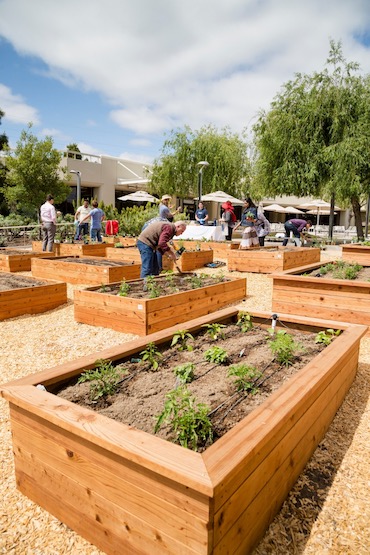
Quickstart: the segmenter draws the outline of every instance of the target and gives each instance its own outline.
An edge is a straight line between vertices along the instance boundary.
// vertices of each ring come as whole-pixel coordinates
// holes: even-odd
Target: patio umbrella
[[[202,195],[202,201],[207,201],[212,202],[223,203],[227,201],[228,200],[230,200],[233,205],[244,205],[243,201],[236,198],[229,194],[222,191],[218,191],[204,195]]]
[[[126,201],[139,202],[150,202],[154,203],[158,202],[159,199],[150,194],[146,191],[139,190],[129,194],[119,197],[118,196],[118,200]]]
[[[285,212],[285,208],[282,206],[278,204],[270,204],[272,205],[264,206],[263,209],[265,211],[279,212],[283,213]]]
[[[317,217],[316,227],[319,227],[320,213],[323,213],[322,210],[328,210],[330,214],[330,212],[331,204],[327,202],[320,199],[315,199],[313,200],[299,205],[300,208],[306,208],[314,211],[310,213],[316,213]],[[333,208],[336,210],[340,210],[340,208],[336,206]]]
[[[288,206],[284,208],[284,212],[286,213],[297,214],[303,214],[304,212],[295,207],[291,206]]]

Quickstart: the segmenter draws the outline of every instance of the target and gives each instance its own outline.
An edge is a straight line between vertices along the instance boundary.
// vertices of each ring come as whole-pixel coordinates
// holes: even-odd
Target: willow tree
[[[193,131],[187,126],[182,130],[173,130],[163,144],[161,155],[153,164],[150,188],[152,192],[160,195],[165,193],[173,194],[181,197],[196,196],[197,191],[199,168],[196,164],[201,161],[207,161],[210,165],[203,171],[202,180],[202,188],[203,194],[221,190],[238,197],[248,188],[250,175],[250,166],[247,154],[247,145],[242,137],[226,128],[218,131],[213,125],[203,127],[197,131]]]
[[[358,237],[363,237],[360,209],[362,203],[370,191],[370,76],[360,76],[358,63],[348,62],[343,57],[341,43],[331,41],[329,56],[324,71],[310,75],[297,74],[295,80],[287,82],[272,102],[270,111],[261,114],[254,128],[255,162],[254,186],[262,195],[273,195],[320,196],[334,203],[334,198],[345,206],[351,205],[354,213]]]

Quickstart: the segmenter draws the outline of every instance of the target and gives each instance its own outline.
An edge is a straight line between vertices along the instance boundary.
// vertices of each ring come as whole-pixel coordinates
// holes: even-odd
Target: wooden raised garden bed
[[[231,271],[252,272],[263,273],[271,273],[277,271],[282,271],[316,262],[320,262],[320,248],[305,248],[295,247],[291,248],[281,247],[263,247],[261,248],[229,250],[227,254],[228,270]]]
[[[246,278],[226,278],[227,280],[219,283],[211,282],[213,284],[154,298],[136,298],[132,296],[121,296],[105,291],[100,291],[100,287],[93,287],[74,291],[74,313],[76,321],[92,325],[108,327],[117,331],[142,335],[146,335],[185,321],[191,318],[208,314],[228,305],[238,302],[246,297]],[[163,275],[154,278],[156,283],[161,284],[164,288],[169,290]],[[141,290],[143,289],[143,280],[129,283]],[[112,291],[114,286],[118,290],[119,284],[112,284]]]
[[[37,258],[48,257],[52,256],[52,253],[35,252],[29,251],[24,251],[11,248],[0,248],[0,271],[11,272],[31,271],[31,258]]]
[[[181,271],[187,272],[203,267],[207,264],[213,262],[213,258],[214,252],[210,248],[209,250],[191,251],[184,251],[176,262]],[[165,256],[163,256],[163,269],[168,269],[175,270],[175,266],[172,260]]]
[[[233,249],[238,249],[239,244],[228,241],[205,241],[183,240],[178,240],[174,237],[174,243],[177,249],[182,245],[188,250],[195,250],[199,248],[202,250],[213,250],[214,260],[219,258],[226,259],[229,251]]]
[[[133,262],[141,264],[141,259],[139,250],[135,247],[122,247],[116,248],[108,249],[106,255],[107,259],[116,260],[127,262]]]
[[[0,273],[0,320],[2,320],[26,314],[33,314],[45,312],[57,307],[67,302],[67,291],[66,284],[55,281],[37,280],[31,277],[19,276],[9,273]]]
[[[97,285],[100,284],[107,284],[119,281],[123,279],[130,280],[140,278],[141,264],[136,264],[104,259],[100,257],[96,258],[90,257],[75,257],[58,257],[38,259],[33,259],[31,271],[34,277],[47,279],[52,278],[74,284],[80,283]]]
[[[272,306],[273,311],[301,315],[311,315],[339,321],[359,324],[370,325],[370,282],[357,280],[333,279],[304,275],[324,265],[317,263],[272,275],[273,283]]]
[[[261,537],[327,430],[354,378],[357,369],[360,340],[366,331],[366,327],[280,315],[281,322],[291,328],[319,331],[333,326],[345,332],[235,426],[202,453],[189,450],[75,404],[52,393],[84,371],[95,367],[97,358],[121,362],[139,355],[149,342],[168,343],[179,328],[175,326],[159,333],[108,349],[2,386],[1,395],[9,401],[17,487],[24,494],[108,554],[182,554],[217,555],[248,554]],[[204,323],[235,321],[237,310],[225,309],[218,313],[187,322],[183,327],[194,334]],[[254,323],[268,326],[269,313],[254,314]],[[43,384],[47,391],[36,388],[36,384]]]
[[[105,257],[106,255],[107,249],[111,248],[115,245],[107,243],[92,243],[88,244],[78,243],[54,243],[54,251],[56,255],[67,256],[73,255],[86,256],[94,256]],[[42,242],[38,241],[32,241],[32,249],[38,252],[42,251]]]
[[[364,266],[370,266],[370,246],[355,244],[347,244],[349,245],[342,244],[342,259],[348,262],[356,262]]]

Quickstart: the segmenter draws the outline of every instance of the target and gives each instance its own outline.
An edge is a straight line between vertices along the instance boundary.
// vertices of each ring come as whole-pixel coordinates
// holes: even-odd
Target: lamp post
[[[76,174],[77,182],[76,202],[76,209],[80,206],[81,196],[81,172],[77,170],[70,170],[71,175],[72,174]]]
[[[206,161],[199,161],[201,162],[197,163],[197,166],[199,166],[198,180],[198,201],[199,203],[202,199],[202,177],[203,169],[208,166],[209,166],[209,163]]]

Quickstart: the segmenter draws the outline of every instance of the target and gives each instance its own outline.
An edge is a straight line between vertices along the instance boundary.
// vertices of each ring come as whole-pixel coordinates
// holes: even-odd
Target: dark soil
[[[66,257],[61,259],[63,262],[67,262],[83,264],[99,266],[106,266],[113,267],[126,266],[134,264],[134,262],[117,261],[105,259],[101,257],[93,258]]]
[[[169,272],[163,275],[155,277],[153,281],[153,288],[149,280],[146,284],[143,279],[126,282],[129,288],[126,296],[130,298],[153,298],[161,296],[166,296],[172,294],[217,284],[217,283],[230,281],[230,278],[225,277],[222,273],[212,276],[204,274],[197,274],[188,272],[179,274]],[[103,285],[98,291],[103,294],[118,295],[120,288],[120,284]],[[156,293],[151,292],[155,289]]]
[[[11,274],[6,274],[0,273],[0,291],[13,290],[13,289],[34,287],[38,286],[45,285],[45,282],[32,278],[22,277],[24,276],[18,276]]]
[[[194,363],[194,380],[186,385],[198,403],[206,403],[212,424],[214,441],[220,437],[246,416],[321,351],[326,347],[315,343],[316,334],[299,332],[284,328],[300,345],[290,366],[278,364],[269,346],[271,336],[267,330],[256,326],[250,332],[242,333],[236,324],[231,324],[221,330],[225,333],[225,339],[212,340],[205,330],[201,330],[194,341],[190,340],[188,344],[195,348],[191,351],[179,351],[176,345],[161,349],[162,356],[158,370],[154,371],[146,361],[140,360],[143,355],[137,354],[137,358],[119,365],[120,381],[117,393],[95,401],[90,398],[90,382],[70,385],[56,393],[65,399],[97,411],[104,415],[149,433],[154,433],[154,427],[158,416],[163,411],[167,393],[179,386],[180,382],[174,373],[174,368],[185,363]],[[229,366],[241,363],[255,367],[261,375],[252,379],[255,392],[238,392],[235,383],[235,377],[228,376]],[[210,348],[216,346],[223,349],[228,353],[227,364],[208,363],[204,358],[204,353]],[[169,441],[174,441],[174,435],[169,425],[163,425],[157,435]],[[198,446],[200,451],[207,446]]]
[[[31,251],[19,250],[7,248],[0,248],[0,255],[25,255],[29,256],[32,255],[37,254]]]

